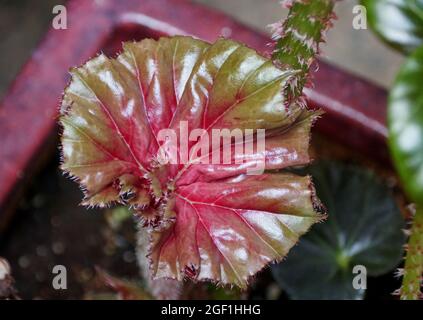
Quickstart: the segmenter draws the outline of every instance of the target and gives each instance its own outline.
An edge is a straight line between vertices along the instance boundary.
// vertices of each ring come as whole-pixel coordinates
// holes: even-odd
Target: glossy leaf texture
[[[296,104],[284,104],[284,90],[297,71],[293,70],[281,70],[251,49],[231,40],[221,39],[212,45],[189,37],[172,37],[124,44],[123,52],[113,60],[101,54],[81,66],[71,70],[72,79],[64,94],[61,110],[63,164],[61,168],[79,181],[85,193],[84,205],[103,206],[120,203],[133,207],[150,234],[149,255],[153,277],[181,279],[187,276],[195,280],[206,280],[245,287],[249,278],[271,261],[279,261],[311,225],[323,218],[320,204],[316,197],[310,177],[299,177],[285,172],[250,175],[250,170],[260,164],[264,170],[279,170],[294,166],[306,165],[309,161],[308,150],[311,125],[320,112],[309,111]],[[237,148],[239,141],[230,138],[226,143],[231,151],[228,162],[197,161],[211,158],[212,154],[222,154],[225,144],[203,144],[201,139],[216,129],[240,130],[245,141],[251,141],[254,152],[247,153]],[[258,129],[265,129],[265,148],[259,149]],[[162,138],[163,129],[174,134],[178,141]],[[203,129],[196,139],[188,140],[186,134],[195,134],[197,129]],[[170,154],[175,155],[179,161],[169,163]],[[199,150],[203,151],[200,158],[188,156],[197,154]],[[252,130],[258,134],[249,135],[246,130]]]
[[[394,163],[407,193],[411,200],[416,203],[416,213],[413,219],[413,224],[410,230],[410,236],[403,275],[403,282],[399,292],[402,299],[421,299],[421,290],[423,263],[422,245],[423,241],[422,225],[423,217],[423,163],[423,96],[420,85],[423,73],[423,47],[420,47],[404,62],[391,90],[388,102],[388,115],[389,143]]]
[[[423,44],[423,0],[362,0],[361,3],[366,7],[368,22],[370,26],[380,38],[392,47],[404,53],[410,53]]]
[[[377,276],[382,275],[394,269],[401,260],[405,237],[402,231],[404,223],[401,213],[390,191],[371,173],[366,170],[333,162],[321,162],[307,168],[306,172],[313,176],[316,187],[317,194],[327,206],[328,218],[325,223],[317,225],[306,235],[300,239],[299,243],[288,255],[287,259],[283,263],[272,266],[272,272],[276,281],[280,284],[281,289],[286,291],[292,299],[362,299],[366,290],[353,288],[353,278],[363,273],[363,269],[353,271],[354,266],[363,266],[367,276]]]
[[[420,48],[411,56],[406,61],[402,67],[391,90],[388,103],[388,116],[389,138],[390,147],[396,167],[406,190],[411,199],[416,202],[421,206],[423,205],[423,93],[420,85],[422,80],[423,70],[423,48]]]

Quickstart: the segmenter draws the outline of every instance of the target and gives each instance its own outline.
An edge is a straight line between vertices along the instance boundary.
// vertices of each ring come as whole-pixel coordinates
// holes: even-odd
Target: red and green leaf
[[[195,280],[208,280],[245,287],[249,278],[271,261],[280,261],[310,226],[324,217],[309,177],[301,177],[288,173],[267,173],[260,175],[247,175],[249,168],[261,163],[266,170],[282,169],[309,163],[308,148],[311,127],[319,112],[308,111],[294,101],[287,103],[284,91],[299,72],[293,69],[279,69],[270,61],[240,43],[223,39],[211,44],[188,37],[177,37],[124,44],[123,52],[114,60],[101,55],[72,70],[72,79],[64,94],[61,110],[63,169],[80,182],[85,194],[84,204],[91,206],[105,206],[116,202],[131,206],[147,228],[151,238],[149,254],[153,276],[180,279],[186,276]],[[188,123],[188,134],[198,128],[210,133],[212,129],[266,129],[266,147],[264,151],[246,155],[239,153],[232,142],[232,161],[228,164],[204,164],[194,161],[178,164],[163,163],[160,152],[166,145],[157,138],[161,129],[173,129],[180,139],[181,121]],[[194,152],[198,147],[199,141],[186,144],[188,154]],[[177,144],[177,154],[183,154],[182,144]]]
[[[313,206],[313,191],[310,178],[281,173],[256,176],[239,176],[225,180],[211,183],[197,182],[178,188],[174,195],[173,209],[177,218],[175,224],[165,231],[152,231],[153,245],[151,249],[152,273],[160,278],[169,276],[179,279],[183,277],[182,271],[195,279],[204,280],[210,279],[222,283],[232,283],[244,288],[249,276],[253,275],[269,262],[282,259],[297,241],[300,235],[304,234],[310,226],[321,219]]]

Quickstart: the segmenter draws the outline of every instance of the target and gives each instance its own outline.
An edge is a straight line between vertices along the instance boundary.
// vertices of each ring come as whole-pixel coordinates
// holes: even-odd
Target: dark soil
[[[134,253],[134,226],[129,220],[119,233],[114,232],[107,222],[104,210],[87,209],[79,205],[82,195],[76,184],[61,174],[58,168],[58,156],[55,156],[43,171],[34,179],[25,196],[21,201],[15,213],[14,220],[8,231],[0,240],[0,255],[6,258],[10,263],[20,297],[30,299],[36,298],[49,299],[73,299],[83,297],[85,293],[95,289],[100,285],[96,280],[94,266],[99,266],[119,276],[134,277],[138,274]],[[68,281],[67,290],[55,290],[52,286],[52,280],[55,275],[51,272],[55,265],[62,265],[66,267]]]

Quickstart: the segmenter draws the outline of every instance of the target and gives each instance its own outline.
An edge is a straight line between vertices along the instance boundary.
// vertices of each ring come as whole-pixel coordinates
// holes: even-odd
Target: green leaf
[[[361,0],[362,4],[366,7],[368,20],[369,25],[380,38],[393,48],[405,53],[409,53],[418,47],[423,43],[423,0]]]
[[[404,184],[405,189],[413,201],[423,204],[423,92],[421,86],[421,82],[423,78],[423,47],[417,50],[413,55],[406,60],[399,73],[390,94],[388,106],[388,116],[389,138],[390,147],[397,170]]]
[[[403,284],[400,291],[402,299],[417,299],[420,295],[421,272],[423,267],[421,243],[423,243],[422,225],[423,217],[422,207],[423,203],[423,94],[421,88],[421,82],[423,78],[423,47],[420,47],[406,60],[399,73],[390,94],[388,106],[388,116],[389,142],[393,160],[408,195],[417,205],[417,212],[414,220],[405,264]]]
[[[324,162],[313,166],[307,170],[314,178],[317,193],[327,207],[329,216],[325,223],[314,226],[312,230],[300,240],[299,245],[290,252],[285,262],[272,267],[273,275],[282,288],[294,299],[361,299],[364,294],[364,290],[355,290],[352,286],[353,276],[352,270],[355,265],[364,265],[367,269],[367,274],[371,276],[379,276],[393,269],[401,259],[402,253],[402,247],[405,237],[402,232],[404,224],[400,211],[388,189],[369,172],[361,169],[328,162]]]

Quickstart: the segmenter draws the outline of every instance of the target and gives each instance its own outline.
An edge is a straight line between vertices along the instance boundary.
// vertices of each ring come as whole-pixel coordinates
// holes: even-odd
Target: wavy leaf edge
[[[139,189],[139,185],[136,186],[132,184],[133,182],[130,177],[125,177],[123,180],[122,177],[126,175],[131,175],[126,172],[122,175],[118,175],[119,183],[119,190],[123,190],[126,192],[123,194],[130,194],[134,187],[138,192],[138,196],[141,192],[146,198],[140,199],[137,198],[134,204],[129,203],[127,199],[122,199],[121,194],[119,194],[119,198],[116,198],[117,193],[112,190],[110,192],[113,197],[111,202],[109,198],[109,200],[105,202],[94,203],[93,198],[98,195],[96,193],[89,195],[90,189],[89,185],[84,183],[84,179],[82,179],[74,172],[74,168],[71,166],[66,166],[67,158],[67,152],[72,154],[73,150],[71,151],[65,149],[69,146],[65,142],[69,134],[65,134],[65,130],[74,125],[67,119],[75,106],[73,106],[77,103],[73,100],[67,101],[69,91],[71,87],[74,83],[74,78],[73,76],[67,87],[63,96],[61,106],[61,114],[60,121],[63,130],[62,134],[61,155],[61,167],[65,174],[69,176],[73,180],[77,181],[85,196],[83,202],[84,205],[91,207],[97,205],[101,207],[107,206],[118,203],[128,205],[133,208],[137,211],[143,210],[148,208],[148,200],[151,204],[151,199],[148,199],[150,193],[150,195],[155,192],[152,187],[156,186],[159,191],[162,186],[160,186],[161,181],[156,181],[154,175],[149,176],[147,173],[141,177],[148,183],[146,184],[150,183],[150,189],[147,190],[143,189]],[[302,229],[301,228],[301,232],[296,233],[286,251],[284,248],[284,253],[280,254],[276,257],[266,257],[263,261],[259,261],[255,267],[247,272],[243,273],[243,275],[236,280],[233,279],[229,276],[223,278],[217,279],[215,277],[211,277],[203,276],[199,279],[199,271],[186,269],[187,265],[179,270],[172,275],[168,276],[160,276],[160,278],[164,278],[175,279],[181,280],[186,277],[196,280],[198,279],[211,281],[218,284],[236,284],[242,288],[246,288],[248,282],[251,277],[264,268],[270,263],[274,262],[278,262],[282,260],[286,255],[290,248],[297,242],[299,237],[303,234],[315,223],[321,221],[326,217],[324,213],[324,208],[321,204],[317,197],[312,183],[310,178],[308,178],[307,185],[304,192],[308,192],[309,199],[303,201],[312,207],[308,209],[313,215],[312,222]],[[303,147],[307,150],[310,142],[310,134],[309,132],[314,122],[321,114],[319,111],[313,112],[306,109],[300,108],[296,108],[299,106],[288,105],[290,106],[284,106],[287,112],[285,116],[280,119],[288,121],[288,124],[285,125],[285,129],[289,136],[290,127],[295,121],[295,119],[299,119],[302,115],[306,115],[298,129],[303,129],[306,133],[306,141],[301,142],[307,147]],[[152,239],[152,233],[157,232],[163,233],[163,232],[175,227],[175,223],[178,219],[178,214],[170,212],[173,208],[168,209],[167,207],[169,204],[169,195],[163,193],[159,196],[168,200],[164,204],[165,206],[159,207],[163,214],[159,218],[163,222],[159,227],[155,226],[153,228],[149,228],[150,238],[150,244],[153,243]],[[117,63],[118,59],[126,52],[122,51],[115,59],[110,59],[105,56],[101,54],[94,58],[89,60],[80,66],[72,69],[72,73],[77,72],[82,69],[87,67],[88,64],[96,60],[94,59],[105,59],[109,64]],[[289,86],[289,77],[284,79],[286,80],[280,88],[280,92],[274,95],[283,94],[283,90]],[[311,161],[308,156],[308,151],[304,151],[305,154],[303,159],[297,164],[303,165]],[[150,261],[150,267],[153,268],[154,262],[152,256],[153,248],[151,245],[148,253],[148,257]],[[253,50],[253,51],[257,57],[262,57],[255,50],[244,46],[234,41],[230,42],[238,44],[238,48],[246,48],[246,50]],[[147,107],[144,99],[143,105],[145,112],[145,116],[149,125],[151,130],[151,124],[147,114]],[[286,215],[286,213],[278,212],[266,212],[275,216]],[[97,95],[94,89],[89,89],[93,91],[93,96],[95,96],[100,104],[102,104],[101,99],[97,98]],[[228,180],[232,178],[239,178],[241,175],[235,175],[224,177]],[[274,171],[274,169],[282,169],[290,166],[289,164],[278,168],[270,168],[270,171]],[[138,43],[128,43],[124,44],[124,49],[126,45],[138,45],[144,41],[144,40]],[[293,120],[289,120],[293,115],[289,112],[292,111],[298,116]],[[106,188],[99,191],[100,194],[107,190],[111,187],[107,185],[104,187]],[[176,39],[174,38],[162,38],[155,42],[166,41],[161,39]],[[200,41],[189,37],[178,37],[180,38],[191,39],[195,41]],[[185,85],[187,85],[188,81],[192,78],[192,73],[191,73],[188,80],[186,80]],[[123,138],[123,134],[117,129],[118,135],[122,135],[123,141],[126,138]],[[195,72],[193,71],[199,60],[197,60],[192,69],[191,72]],[[133,159],[137,159],[133,152],[130,149]],[[90,108],[95,108],[99,106],[94,103]],[[247,79],[253,73],[257,71],[258,69],[248,74]],[[89,98],[87,98],[83,103],[90,103]],[[167,213],[170,215],[165,217],[169,219],[163,219],[163,215],[166,215]],[[269,177],[273,173],[268,173],[264,175]],[[207,51],[212,45],[208,44],[209,46],[203,53]],[[130,142],[129,144],[125,141],[129,150],[130,148]],[[156,272],[153,272],[153,277],[158,277],[154,275],[157,274],[157,269]],[[195,267],[201,267],[202,260],[200,258],[200,265]],[[217,41],[228,41],[230,40],[221,39]],[[174,117],[177,110],[176,108],[172,116]],[[249,209],[242,209],[248,211],[253,211],[255,210]],[[242,86],[246,85],[246,79],[242,85]],[[293,153],[297,152],[293,146]],[[115,127],[118,127],[117,121],[111,121],[117,123]],[[279,127],[271,127],[271,129],[276,129]],[[153,218],[158,218],[154,214],[153,212]],[[146,222],[141,219],[141,224]],[[275,68],[272,62],[271,68]],[[292,75],[296,73],[295,71],[290,73]],[[183,188],[184,185],[175,188]],[[221,263],[218,267],[223,268]],[[266,64],[268,62],[264,62],[262,66]],[[305,122],[306,129],[303,128]],[[213,179],[208,182],[213,183]],[[174,91],[176,97],[176,88]],[[188,183],[185,186],[192,185]],[[77,99],[81,98],[83,100],[80,95]],[[145,93],[141,93],[141,95],[145,95]],[[81,117],[82,120],[87,120]],[[145,171],[148,172],[148,167]],[[77,143],[75,142],[68,142],[71,143]],[[280,72],[273,69],[276,72]],[[89,117],[86,114],[85,117]],[[304,199],[307,197],[304,195]],[[191,274],[192,271],[195,274]],[[150,41],[155,41],[153,40],[147,40]],[[222,181],[218,179],[217,181]],[[140,202],[142,204],[139,206]],[[257,235],[259,233],[256,231]],[[145,96],[142,98],[145,99]],[[286,133],[282,133],[282,135]],[[294,161],[294,165],[296,164]]]

